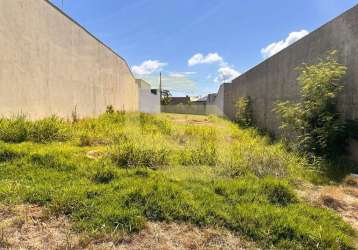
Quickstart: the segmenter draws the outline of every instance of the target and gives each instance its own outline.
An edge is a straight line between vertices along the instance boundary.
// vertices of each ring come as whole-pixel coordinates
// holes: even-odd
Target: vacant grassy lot
[[[54,117],[31,123],[24,118],[0,119],[0,202],[14,204],[30,203],[45,206],[54,215],[66,215],[72,220],[75,230],[95,235],[114,233],[135,233],[142,229],[147,221],[171,221],[191,223],[198,226],[213,226],[222,227],[241,234],[264,248],[303,249],[353,249],[354,230],[337,215],[329,210],[313,207],[298,199],[294,190],[302,182],[324,180],[316,170],[320,163],[310,163],[303,158],[285,150],[281,144],[271,144],[269,139],[261,136],[254,130],[241,130],[233,123],[214,117],[189,117],[163,114],[157,116],[135,113],[115,113],[105,114],[98,118],[81,120],[75,123],[66,122]]]

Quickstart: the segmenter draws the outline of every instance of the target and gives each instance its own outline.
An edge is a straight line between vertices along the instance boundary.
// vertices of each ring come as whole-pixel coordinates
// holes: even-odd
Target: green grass
[[[194,122],[185,122],[184,116],[113,113],[105,114],[98,118],[81,120],[75,123],[69,123],[54,117],[33,123],[22,118],[0,120],[0,182],[0,201],[4,203],[31,203],[47,207],[53,215],[67,215],[73,221],[74,229],[92,234],[119,232],[131,233],[140,231],[148,220],[186,222],[201,226],[218,226],[237,232],[265,248],[300,249],[353,249],[352,240],[354,233],[350,226],[343,222],[339,216],[328,210],[312,207],[297,198],[294,189],[299,180],[318,180],[324,177],[313,170],[318,168],[299,155],[286,151],[281,144],[271,144],[269,138],[261,136],[253,129],[241,130],[233,123],[214,117],[187,117]],[[101,153],[99,159],[92,159],[86,156],[89,151]],[[208,120],[205,124],[195,124],[195,119]]]

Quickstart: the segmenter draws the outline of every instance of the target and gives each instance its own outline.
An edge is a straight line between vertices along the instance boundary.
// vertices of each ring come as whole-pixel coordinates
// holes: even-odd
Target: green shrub
[[[29,123],[23,115],[22,115],[12,118],[6,118],[0,119],[0,140],[10,143],[18,143],[23,142],[28,139],[29,127]]]
[[[61,119],[55,116],[36,121],[33,122],[30,128],[29,135],[29,139],[34,142],[39,143],[47,143],[55,141],[63,141],[67,140],[70,136],[69,130],[69,126]]]
[[[244,97],[240,97],[236,103],[235,102],[236,114],[236,121],[241,127],[245,128],[253,126],[253,118],[252,105],[251,98],[248,96]]]
[[[344,149],[346,139],[345,126],[336,109],[337,97],[343,88],[341,81],[346,73],[347,68],[336,61],[335,56],[336,52],[334,51],[329,53],[325,59],[321,59],[318,64],[304,65],[299,68],[299,75],[298,80],[300,87],[301,101],[296,103],[288,102],[278,102],[274,110],[280,117],[282,122],[281,126],[287,139],[292,140],[297,136],[294,145],[299,151],[306,152],[326,156],[335,156]]]

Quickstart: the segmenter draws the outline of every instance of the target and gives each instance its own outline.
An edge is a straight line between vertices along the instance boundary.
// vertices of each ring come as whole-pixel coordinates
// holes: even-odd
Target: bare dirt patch
[[[201,125],[214,125],[214,123],[213,122],[209,120],[208,116],[198,115],[194,115],[176,114],[166,114],[166,116],[176,123],[179,124]]]
[[[27,205],[19,205],[15,206],[0,206],[0,249],[109,249],[138,250],[143,249],[156,250],[187,249],[258,249],[252,244],[242,239],[238,236],[226,230],[207,228],[199,228],[191,225],[171,223],[159,223],[149,222],[144,230],[138,234],[131,236],[120,236],[108,235],[94,240],[87,236],[74,233],[71,229],[71,225],[66,217],[50,217],[45,209],[37,206]]]
[[[44,210],[37,206],[22,205],[13,207],[5,206],[0,207],[0,216],[1,244],[0,248],[5,249],[71,249],[73,239],[68,221],[64,217],[56,218],[50,218]]]
[[[133,249],[137,250],[144,249],[151,249],[155,250],[164,249],[220,249],[257,249],[251,244],[241,239],[237,236],[227,231],[208,228],[200,229],[191,225],[181,225],[174,223],[167,224],[165,223],[148,223],[147,228],[126,243],[119,246],[119,249]]]
[[[312,204],[318,206],[325,207],[333,210],[340,214],[345,221],[351,225],[354,229],[358,231],[358,186],[346,185],[348,184],[337,186],[318,186],[306,184],[303,189],[299,190],[299,195],[303,198],[307,200]]]
[[[101,151],[97,150],[90,150],[92,151],[88,151],[86,154],[86,157],[90,159],[93,159],[94,160],[103,158],[105,154]]]

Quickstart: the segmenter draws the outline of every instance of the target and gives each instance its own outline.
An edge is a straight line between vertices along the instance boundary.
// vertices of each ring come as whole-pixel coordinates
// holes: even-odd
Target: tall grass
[[[29,131],[29,123],[30,122],[26,121],[25,116],[21,115],[19,115],[10,119],[6,119],[4,118],[0,119],[0,140],[11,143],[17,143],[25,141],[28,137]]]
[[[36,121],[31,121],[27,120],[25,116],[21,115],[13,118],[8,119],[4,118],[0,119],[0,140],[11,143],[18,143],[26,141],[31,141],[37,143],[47,143],[55,141],[64,141],[70,138],[71,135],[69,126],[70,124],[59,118],[55,116]]]
[[[86,119],[71,123],[54,117],[35,122],[23,118],[2,119],[0,125],[1,136],[0,149],[0,202],[26,202],[46,206],[54,215],[66,215],[73,221],[75,229],[93,234],[123,231],[129,233],[141,231],[148,220],[157,221],[175,221],[191,223],[200,226],[220,226],[239,233],[255,241],[263,248],[302,249],[352,249],[353,230],[336,215],[328,210],[312,207],[296,198],[294,182],[298,179],[305,181],[313,176],[320,177],[309,170],[312,166],[307,160],[291,152],[287,152],[281,144],[274,144],[251,129],[243,130],[229,122],[215,117],[205,118],[208,123],[178,122],[164,115],[154,116],[145,114],[112,112],[95,119]],[[100,158],[87,157],[88,152],[98,152],[104,155]],[[9,124],[17,124],[17,129],[11,130]],[[26,129],[26,136],[21,136],[22,127]]]
[[[116,165],[120,167],[138,167],[142,166],[150,168],[155,168],[169,165],[171,162],[171,152],[168,145],[164,142],[161,143],[160,140],[156,139],[157,136],[153,135],[152,137],[148,138],[143,136],[139,138],[126,140],[114,146],[110,153],[112,161]]]

